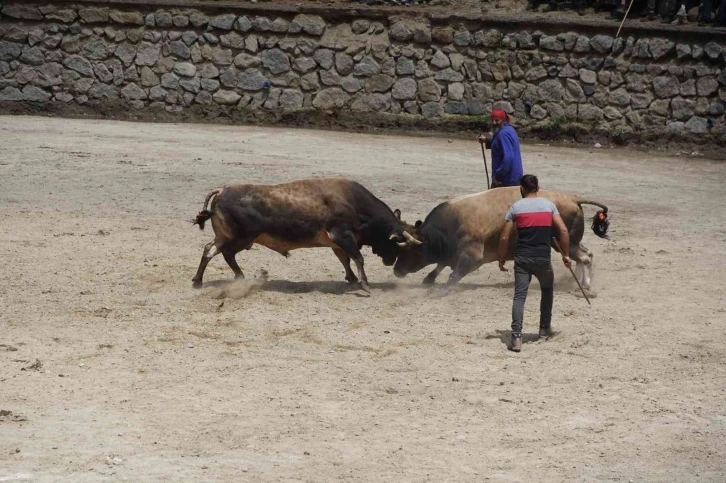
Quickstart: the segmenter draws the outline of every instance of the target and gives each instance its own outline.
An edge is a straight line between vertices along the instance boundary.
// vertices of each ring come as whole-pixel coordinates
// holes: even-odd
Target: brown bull
[[[210,260],[220,252],[237,277],[245,276],[234,258],[238,252],[259,244],[286,256],[290,250],[299,248],[330,247],[345,267],[346,279],[350,284],[360,281],[362,289],[369,291],[361,247],[368,244],[387,266],[394,264],[399,248],[397,243],[406,240],[398,209],[395,213],[383,202],[357,182],[339,178],[320,178],[303,180],[277,185],[238,185],[215,189],[206,198],[202,212],[198,214],[195,222],[202,230],[206,221],[210,219],[216,238],[205,247],[198,270],[193,279],[194,287],[201,288],[204,271]],[[351,258],[358,268],[358,278],[352,271],[350,265]]]
[[[437,264],[436,268],[428,274],[423,283],[432,285],[443,269],[450,266],[453,270],[448,283],[456,283],[467,274],[477,270],[481,265],[497,260],[499,239],[505,223],[505,215],[512,204],[521,198],[520,187],[507,187],[465,196],[440,204],[427,216],[424,222],[418,221],[414,227],[407,228],[415,240],[398,244],[402,247],[394,267],[395,276],[401,277],[417,272],[430,264]],[[576,274],[583,287],[589,288],[591,282],[593,256],[581,243],[584,233],[585,219],[581,204],[588,204],[603,208],[596,217],[592,228],[596,235],[605,238],[607,231],[607,207],[595,202],[582,200],[562,193],[540,190],[538,194],[554,203],[568,229],[570,240],[569,257],[576,262]],[[516,236],[511,236],[507,254],[508,261],[513,259],[516,246]]]

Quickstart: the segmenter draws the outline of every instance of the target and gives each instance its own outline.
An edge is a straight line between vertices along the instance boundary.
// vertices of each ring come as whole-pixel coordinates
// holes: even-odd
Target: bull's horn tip
[[[421,245],[423,243],[422,242],[414,237],[409,233],[408,232],[404,232],[404,235],[407,240],[417,245]]]

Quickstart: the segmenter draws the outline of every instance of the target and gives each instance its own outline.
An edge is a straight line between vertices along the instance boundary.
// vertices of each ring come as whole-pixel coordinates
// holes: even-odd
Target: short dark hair
[[[530,193],[537,192],[539,189],[538,179],[535,175],[529,174],[525,174],[527,175],[522,176],[520,180],[520,185],[525,192]]]

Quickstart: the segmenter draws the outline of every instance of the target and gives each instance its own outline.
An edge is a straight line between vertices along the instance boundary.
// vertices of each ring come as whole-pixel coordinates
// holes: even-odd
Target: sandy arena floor
[[[204,245],[213,236],[189,224],[210,189],[225,183],[272,183],[313,176],[345,175],[361,182],[413,223],[442,200],[485,189],[485,178],[478,144],[468,141],[249,127],[147,124],[0,116],[0,481],[63,482],[289,482],[393,482],[726,481],[726,163],[611,149],[589,150],[525,145],[525,165],[548,188],[581,194],[609,205],[613,221],[611,241],[599,240],[588,230],[584,243],[595,252],[597,297],[591,307],[575,295],[568,275],[558,263],[553,340],[541,343],[527,337],[522,354],[508,353],[504,342],[510,322],[512,276],[489,264],[465,279],[455,293],[445,297],[420,286],[424,271],[400,281],[366,248],[366,267],[374,290],[370,296],[345,284],[339,261],[329,249],[298,250],[288,259],[259,247],[237,257],[248,277],[267,269],[270,281],[231,287],[232,274],[220,256],[209,265],[205,290],[190,287]],[[534,284],[527,307],[526,331],[537,332],[538,287]]]

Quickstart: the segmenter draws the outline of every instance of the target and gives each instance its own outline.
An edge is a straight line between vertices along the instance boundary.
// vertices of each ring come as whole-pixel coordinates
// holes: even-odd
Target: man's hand
[[[493,136],[490,134],[481,134],[477,139],[480,143],[484,145],[487,149],[491,149],[491,145]]]
[[[572,267],[572,263],[571,259],[567,256],[563,256],[562,259],[563,262],[565,266],[569,269],[573,268]]]
[[[500,271],[507,272],[508,270],[505,266],[506,261],[504,260],[499,260],[499,263],[498,261]]]

